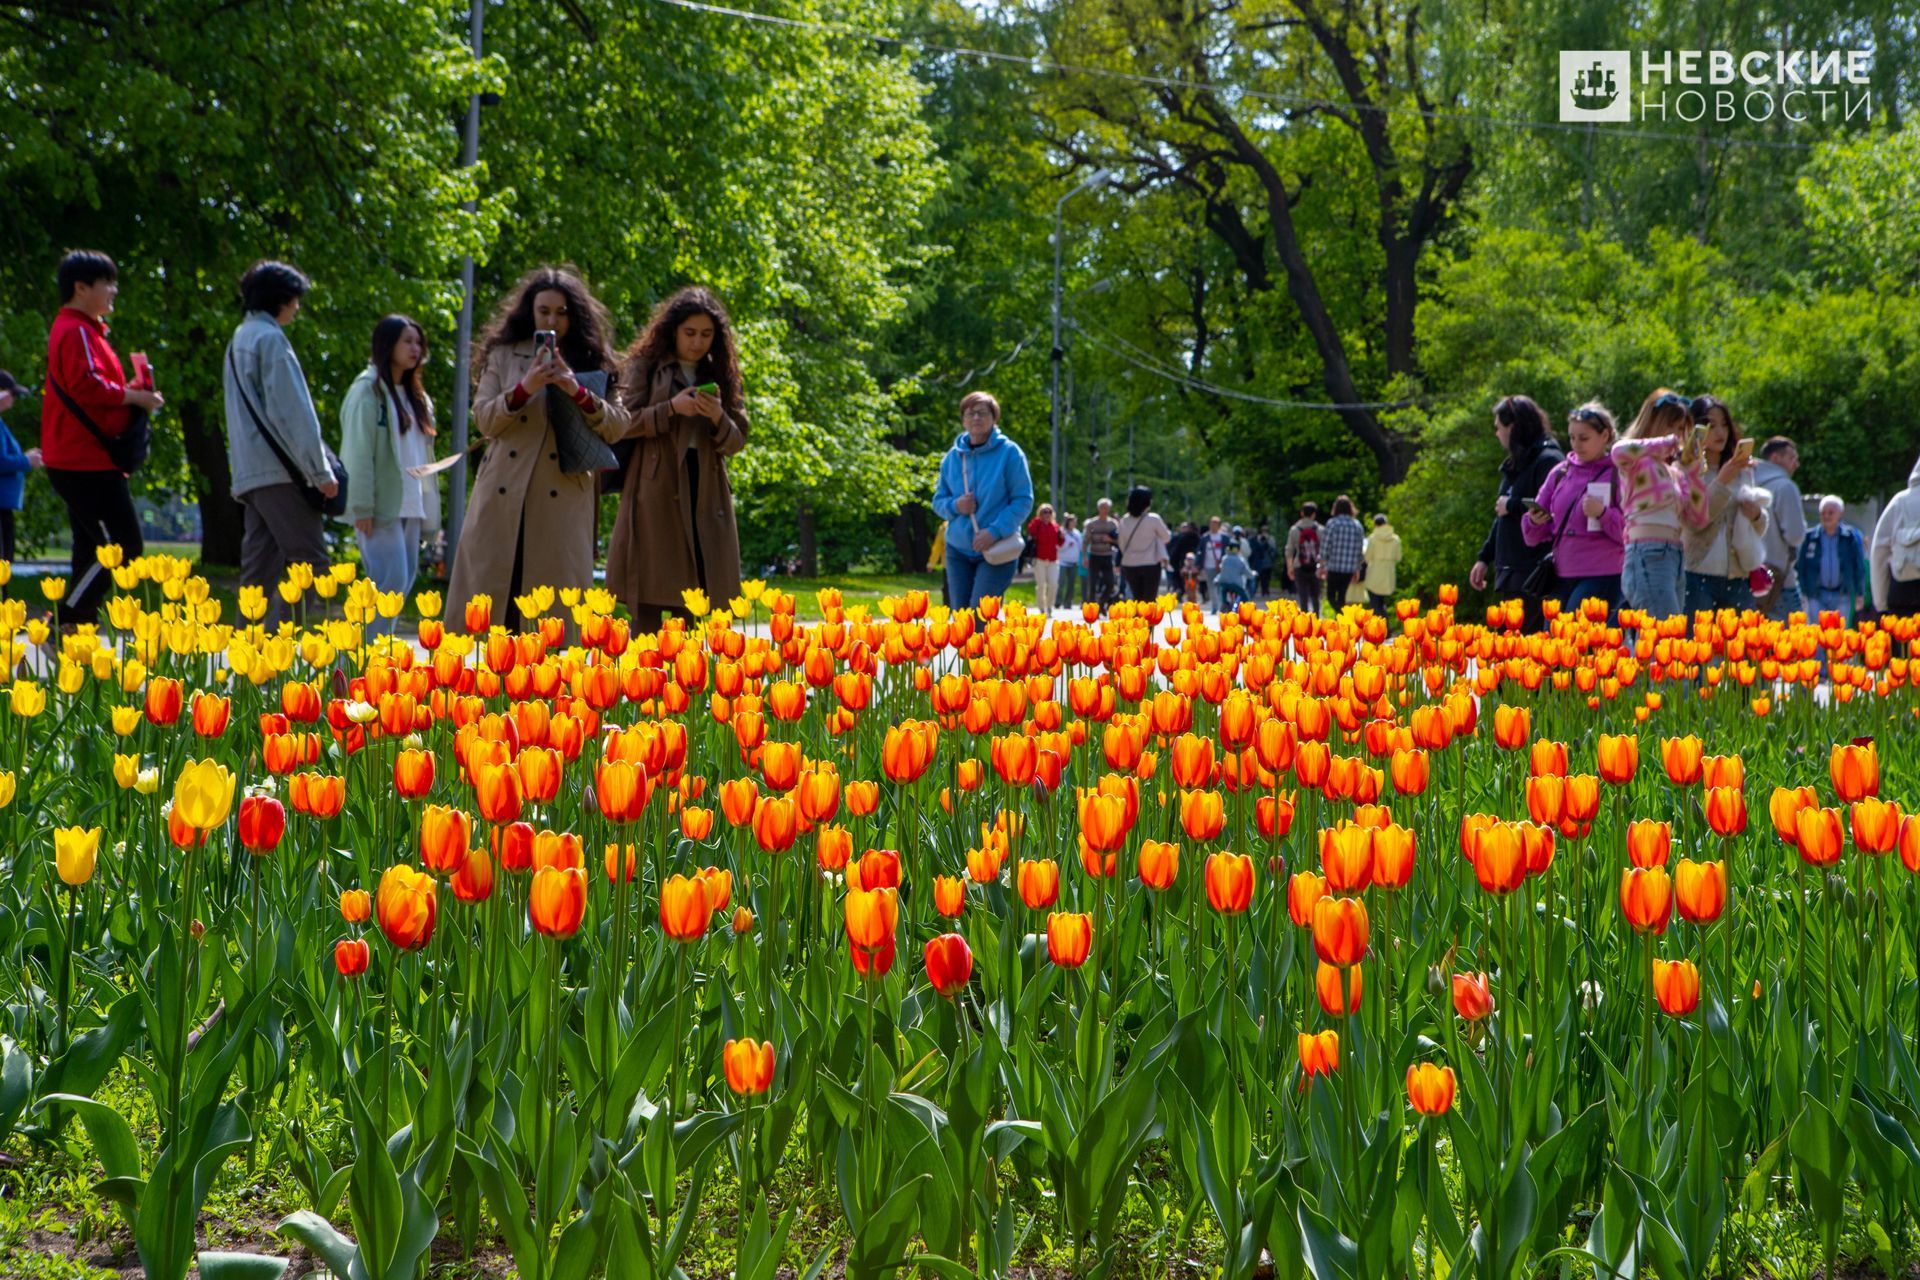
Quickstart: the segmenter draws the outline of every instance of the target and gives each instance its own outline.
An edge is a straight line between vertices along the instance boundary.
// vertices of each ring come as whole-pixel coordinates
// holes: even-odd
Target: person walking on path
[[[984,597],[1004,597],[1019,561],[1019,533],[1033,505],[1033,490],[1027,461],[1019,446],[999,430],[1000,405],[990,393],[972,392],[959,404],[963,428],[942,460],[932,504],[935,512],[947,521],[946,569],[954,609],[975,608]],[[996,549],[1011,542],[1017,545],[1003,557]]]
[[[239,584],[262,588],[269,603],[268,625],[284,616],[287,603],[276,590],[290,565],[303,563],[322,571],[330,560],[322,512],[310,500],[309,489],[330,500],[338,494],[338,482],[300,363],[285,330],[299,314],[311,281],[295,267],[271,260],[255,263],[239,280],[244,317],[228,345],[223,377],[232,494],[245,508]]]
[[[1070,608],[1076,603],[1076,588],[1080,579],[1080,563],[1084,541],[1079,529],[1077,516],[1069,512],[1061,517],[1061,543],[1058,560],[1060,578],[1057,605]]]
[[[1621,501],[1621,486],[1611,451],[1616,436],[1613,416],[1596,401],[1575,408],[1568,418],[1569,455],[1548,474],[1522,527],[1529,545],[1550,547],[1563,612],[1573,613],[1587,597],[1605,598],[1611,615],[1619,606],[1626,517]]]
[[[1255,588],[1259,602],[1265,603],[1270,596],[1272,572],[1277,558],[1276,548],[1267,526],[1260,525],[1251,539],[1248,557],[1249,565],[1255,576]]]
[[[27,390],[8,372],[0,369],[0,560],[10,564],[16,557],[16,516],[23,509],[25,484],[28,473],[42,465],[41,451],[37,448],[23,449],[3,419]]]
[[[1317,520],[1317,504],[1309,500],[1302,504],[1300,517],[1289,529],[1285,546],[1285,560],[1289,577],[1293,580],[1297,605],[1303,611],[1317,616],[1319,612],[1323,555],[1322,541],[1323,527]]]
[[[1333,513],[1324,530],[1323,570],[1329,607],[1336,615],[1348,603],[1348,588],[1362,568],[1365,544],[1365,533],[1355,516],[1353,502],[1343,494],[1333,503]]]
[[[1542,596],[1527,589],[1527,583],[1545,554],[1545,548],[1528,545],[1522,528],[1528,501],[1534,501],[1549,472],[1563,460],[1564,452],[1547,431],[1547,419],[1536,403],[1526,396],[1506,396],[1493,407],[1493,430],[1504,452],[1492,525],[1468,577],[1475,590],[1492,589],[1498,599],[1520,598],[1524,604],[1523,628],[1535,632],[1543,627]]]
[[[1871,574],[1865,540],[1858,529],[1843,521],[1844,501],[1835,494],[1821,498],[1818,523],[1804,533],[1797,558],[1797,569],[1807,612],[1812,618],[1822,611],[1838,612],[1850,627],[1864,603],[1871,586]]]
[[[1802,493],[1793,479],[1799,465],[1799,454],[1791,438],[1776,435],[1761,444],[1751,482],[1772,494],[1769,525],[1764,536],[1765,562],[1773,572],[1773,587],[1757,601],[1759,609],[1780,622],[1803,606],[1797,572],[1798,551],[1807,531]]]
[[[1116,579],[1119,525],[1112,515],[1111,499],[1103,497],[1096,502],[1096,513],[1084,526],[1083,556],[1087,573],[1087,597],[1103,610],[1118,598]]]
[[[108,337],[107,315],[113,310],[119,287],[115,262],[102,252],[76,249],[63,258],[56,273],[61,306],[51,326],[48,342],[47,385],[42,399],[40,445],[49,482],[67,508],[72,544],[68,597],[57,607],[57,620],[63,628],[96,623],[100,603],[112,581],[100,566],[96,550],[105,545],[118,545],[126,562],[144,553],[143,535],[126,476],[109,452],[108,441],[119,441],[131,424],[130,409],[157,410],[165,404],[149,378],[129,380]]]
[[[1873,534],[1870,553],[1872,592],[1875,609],[1881,614],[1904,616],[1920,613],[1920,461],[1916,461],[1905,488],[1895,495],[1882,512]]]
[[[1376,613],[1384,613],[1397,589],[1397,567],[1402,555],[1401,540],[1384,512],[1373,516],[1373,530],[1367,539],[1363,553],[1365,566],[1363,585],[1367,594],[1369,607]]]
[[[1167,550],[1171,534],[1163,519],[1151,510],[1152,490],[1145,486],[1136,486],[1128,494],[1127,513],[1119,523],[1120,566],[1130,597],[1141,602],[1156,600],[1161,593],[1162,575],[1167,566]]]
[[[395,314],[381,318],[372,332],[370,362],[349,388],[341,405],[342,463],[354,483],[350,484],[346,516],[353,524],[365,572],[381,594],[408,596],[418,574],[422,536],[440,527],[438,479],[412,474],[433,461],[435,431],[432,404],[419,380],[428,349],[423,329],[409,317]],[[398,616],[373,618],[364,629],[368,637],[393,634]]]
[[[1054,519],[1054,509],[1050,503],[1043,503],[1027,526],[1032,542],[1032,571],[1034,580],[1036,608],[1043,615],[1051,614],[1057,603],[1062,538],[1060,526]]]

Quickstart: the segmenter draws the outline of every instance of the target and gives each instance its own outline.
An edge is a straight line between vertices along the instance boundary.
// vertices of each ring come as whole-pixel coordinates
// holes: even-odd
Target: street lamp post
[[[450,568],[456,552],[466,506],[467,475],[465,457],[469,442],[470,382],[468,371],[471,354],[475,268],[471,254],[463,258],[461,277],[462,296],[457,333],[453,396],[453,449],[462,460],[450,469],[447,532],[447,562]],[[482,94],[470,95],[463,137],[462,166],[470,169],[476,165]],[[470,48],[476,63],[482,56],[484,0],[470,0]],[[478,207],[471,199],[465,206],[471,212]]]
[[[1052,241],[1054,253],[1052,299],[1051,401],[1051,425],[1049,471],[1049,500],[1058,511],[1060,507],[1060,473],[1063,464],[1061,378],[1065,353],[1062,344],[1062,224],[1064,205],[1075,196],[1110,179],[1113,175],[1111,170],[1100,168],[1056,201]]]

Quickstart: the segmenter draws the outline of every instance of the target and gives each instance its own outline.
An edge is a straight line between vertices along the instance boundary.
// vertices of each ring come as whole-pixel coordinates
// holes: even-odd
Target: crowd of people
[[[1468,578],[1472,586],[1523,602],[1528,626],[1539,627],[1546,598],[1567,607],[1602,598],[1611,612],[1625,606],[1658,617],[1720,608],[1757,609],[1782,620],[1794,611],[1838,613],[1850,625],[1867,611],[1906,614],[1920,610],[1920,501],[1911,486],[1920,480],[1920,468],[1882,513],[1871,540],[1843,520],[1845,502],[1835,494],[1820,498],[1818,522],[1808,526],[1797,481],[1800,458],[1793,440],[1777,435],[1756,446],[1720,396],[1687,397],[1664,387],[1651,391],[1624,430],[1605,406],[1592,400],[1569,411],[1562,445],[1541,408],[1525,395],[1506,396],[1494,406],[1491,427],[1504,452],[1491,525]]]
[[[477,341],[471,367],[477,457],[445,603],[455,617],[482,601],[490,622],[516,628],[525,592],[594,585],[601,495],[619,497],[606,559],[606,586],[645,631],[686,610],[684,592],[730,600],[743,578],[728,463],[749,438],[736,342],[726,307],[706,288],[684,288],[658,305],[624,352],[615,351],[613,318],[574,269],[543,265],[509,289]],[[1571,608],[1591,599],[1660,616],[1727,607],[1789,612],[1920,613],[1920,463],[1868,538],[1846,522],[1840,497],[1822,497],[1814,524],[1805,521],[1794,441],[1778,435],[1756,446],[1721,398],[1655,389],[1623,430],[1605,405],[1590,400],[1567,413],[1563,444],[1534,400],[1513,394],[1492,407],[1492,430],[1503,452],[1490,527],[1467,578],[1473,587],[1523,604],[1526,626],[1542,626],[1547,598]],[[931,506],[943,522],[932,557],[955,608],[1004,594],[1024,563],[1041,610],[1169,595],[1219,612],[1287,592],[1304,611],[1386,605],[1396,593],[1402,542],[1384,513],[1364,525],[1350,497],[1335,497],[1325,523],[1311,501],[1277,541],[1266,525],[1166,523],[1146,486],[1130,489],[1121,514],[1103,497],[1087,520],[1035,501],[1026,454],[1001,430],[999,401],[978,391],[960,401],[960,430],[941,460]],[[429,348],[423,327],[402,313],[383,316],[370,332],[367,363],[340,397],[340,454],[329,447],[289,332],[313,284],[288,263],[259,261],[239,279],[239,319],[222,370],[231,493],[245,511],[239,582],[266,591],[272,621],[298,600],[279,591],[290,564],[327,562],[326,518],[350,522],[365,572],[381,592],[405,597],[418,577],[422,545],[441,525],[435,410],[421,383]],[[144,463],[164,397],[142,352],[123,364],[106,325],[119,291],[118,266],[104,253],[74,250],[59,263],[37,445],[24,448],[0,416],[0,557],[11,561],[27,473],[41,468],[69,514],[73,572],[56,614],[64,627],[93,622],[111,581],[96,553],[109,544],[138,557],[144,544],[127,477]],[[0,415],[31,392],[0,369]]]
[[[726,460],[744,448],[749,433],[735,340],[726,307],[704,287],[684,288],[658,305],[626,351],[615,351],[613,319],[576,271],[547,265],[525,274],[508,292],[474,346],[472,487],[445,602],[454,617],[483,602],[491,622],[514,627],[522,620],[517,601],[535,588],[584,589],[594,586],[600,496],[617,493],[619,505],[606,555],[606,585],[641,627],[655,630],[666,614],[686,615],[685,591],[728,600],[741,589],[740,551]],[[351,523],[364,571],[382,594],[407,596],[419,573],[422,545],[442,523],[435,409],[421,383],[429,348],[423,327],[403,314],[383,316],[370,332],[368,362],[341,395],[339,454],[328,445],[290,333],[313,283],[292,264],[262,260],[238,281],[240,319],[225,350],[222,372],[230,490],[244,511],[239,584],[264,590],[272,622],[299,600],[279,590],[291,564],[328,562],[327,518]],[[24,450],[0,419],[0,549],[10,561],[25,472],[41,466],[66,508],[72,536],[72,576],[55,612],[63,628],[93,623],[109,585],[96,552],[113,544],[129,559],[145,549],[128,479],[146,461],[155,415],[166,405],[144,354],[123,362],[108,335],[119,284],[116,262],[101,252],[67,253],[56,272],[60,306],[50,330],[38,447]],[[28,391],[0,371],[0,415]]]

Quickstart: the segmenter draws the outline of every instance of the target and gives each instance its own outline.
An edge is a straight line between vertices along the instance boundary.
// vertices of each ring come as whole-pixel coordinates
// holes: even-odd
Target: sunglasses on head
[[[1588,408],[1580,408],[1573,411],[1570,415],[1570,420],[1601,425],[1605,426],[1606,420],[1599,411]]]
[[[1684,409],[1690,409],[1690,402],[1676,393],[1670,392],[1664,394],[1655,401],[1654,408],[1678,407]]]

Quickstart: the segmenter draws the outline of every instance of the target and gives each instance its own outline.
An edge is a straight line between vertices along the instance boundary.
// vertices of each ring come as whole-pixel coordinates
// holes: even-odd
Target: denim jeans
[[[1562,603],[1562,613],[1568,615],[1577,613],[1582,602],[1589,598],[1601,598],[1607,602],[1610,617],[1618,608],[1621,592],[1621,574],[1573,577],[1561,577],[1558,582],[1558,593]]]
[[[1017,566],[1017,559],[998,565],[989,564],[979,553],[949,543],[946,550],[946,574],[952,606],[957,609],[974,608],[986,596],[1003,597],[1011,583]]]
[[[1075,603],[1075,590],[1080,572],[1076,563],[1061,562],[1059,570],[1058,605],[1062,607],[1072,607]]]
[[[421,522],[417,517],[375,522],[372,533],[356,535],[366,575],[381,592],[409,594],[418,572]],[[365,625],[365,635],[370,638],[394,633],[397,619],[376,616]]]
[[[1784,622],[1793,612],[1801,610],[1804,606],[1800,588],[1797,582],[1782,586],[1774,593],[1767,612],[1769,617],[1775,620]]]
[[[1754,607],[1755,600],[1747,577],[1727,577],[1686,572],[1685,577],[1686,588],[1685,609],[1688,613],[1726,608],[1741,610]]]
[[[1842,618],[1850,623],[1854,612],[1852,596],[1843,590],[1828,590],[1816,588],[1809,593],[1804,606],[1810,620],[1816,620],[1820,611],[1827,610],[1839,613]]]
[[[1682,606],[1681,589],[1683,570],[1683,552],[1678,544],[1649,540],[1628,543],[1625,548],[1622,578],[1624,605],[1647,612],[1657,619],[1680,613]]]

